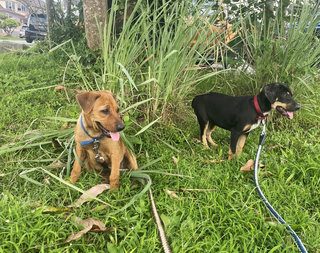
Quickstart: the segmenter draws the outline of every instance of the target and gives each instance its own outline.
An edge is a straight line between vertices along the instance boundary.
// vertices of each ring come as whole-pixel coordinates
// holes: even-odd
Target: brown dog
[[[90,170],[94,169],[100,171],[106,168],[110,181],[110,189],[117,189],[119,184],[120,166],[127,167],[134,170],[138,167],[135,157],[131,155],[121,140],[119,132],[125,128],[124,123],[119,113],[119,107],[110,91],[98,91],[94,92],[85,92],[75,96],[82,109],[82,112],[78,120],[74,133],[76,145],[76,153],[78,157],[76,157],[71,174],[71,182],[75,183],[78,179],[81,173],[81,161],[86,169]]]

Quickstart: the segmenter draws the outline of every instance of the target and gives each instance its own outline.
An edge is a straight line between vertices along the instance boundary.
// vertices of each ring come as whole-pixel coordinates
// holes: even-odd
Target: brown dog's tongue
[[[109,132],[110,135],[113,141],[117,141],[115,142],[119,141],[120,137],[120,136],[119,132]]]

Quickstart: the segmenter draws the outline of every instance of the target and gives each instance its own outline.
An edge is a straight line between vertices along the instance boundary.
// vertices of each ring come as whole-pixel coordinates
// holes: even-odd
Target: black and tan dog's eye
[[[109,114],[110,113],[109,109],[105,109],[100,111],[105,114]]]

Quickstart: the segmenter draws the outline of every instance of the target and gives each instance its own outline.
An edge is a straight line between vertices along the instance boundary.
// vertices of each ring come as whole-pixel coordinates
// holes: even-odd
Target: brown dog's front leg
[[[110,182],[110,189],[114,190],[118,189],[119,185],[120,167],[120,162],[118,157],[112,157],[111,160],[111,167]]]
[[[129,168],[131,170],[136,170],[138,167],[136,159],[134,155],[131,155],[130,151],[128,150],[126,150],[126,152],[124,156],[125,156],[125,159],[127,159]]]
[[[81,174],[81,165],[79,161],[77,160],[84,161],[85,159],[85,154],[81,147],[79,149],[77,144],[76,151],[76,155],[78,156],[78,160],[76,156],[75,159],[73,166],[73,169],[72,169],[70,177],[71,177],[71,182],[74,183],[77,181]]]

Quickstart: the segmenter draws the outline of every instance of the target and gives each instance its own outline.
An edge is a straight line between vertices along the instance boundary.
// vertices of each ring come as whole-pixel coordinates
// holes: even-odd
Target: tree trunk
[[[104,28],[106,24],[107,16],[107,9],[108,7],[107,0],[83,0],[83,7],[84,19],[86,38],[88,47],[92,50],[97,48],[101,48],[102,43],[100,38],[99,31],[103,31]]]
[[[47,23],[47,36],[50,44],[49,46],[51,47],[52,32],[53,28],[52,30],[54,20],[55,12],[53,0],[46,0],[46,5]]]

